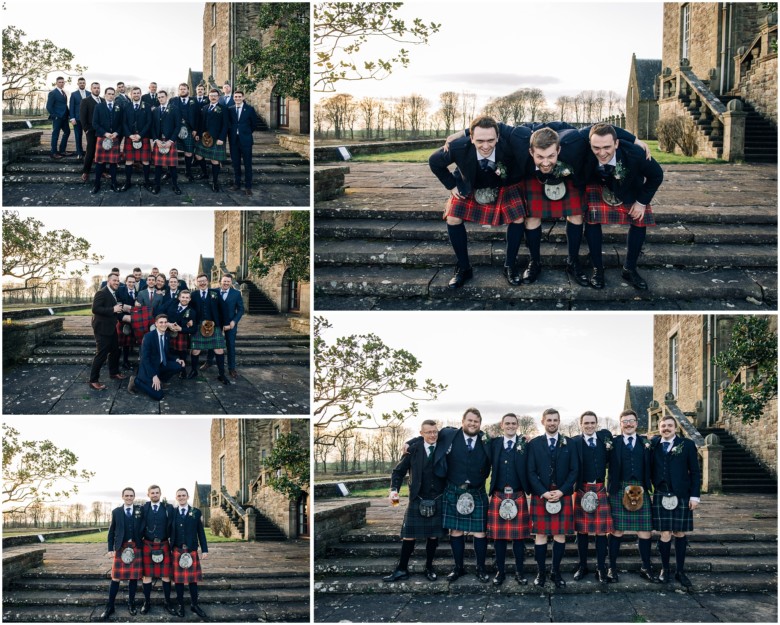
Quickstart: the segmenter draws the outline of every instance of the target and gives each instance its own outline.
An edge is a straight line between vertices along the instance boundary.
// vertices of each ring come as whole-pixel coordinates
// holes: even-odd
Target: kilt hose
[[[628,213],[632,205],[628,205],[624,204],[616,206],[612,206],[603,201],[601,193],[602,185],[596,184],[591,184],[586,186],[587,210],[587,215],[586,220],[588,224],[606,224],[604,225],[616,224],[642,226],[656,226],[652,209],[650,204],[646,205],[644,216],[641,220],[636,220],[630,217]]]
[[[189,351],[190,347],[190,335],[183,332],[179,332],[176,337],[171,337],[170,340],[171,349],[175,351]]]
[[[212,146],[208,148],[205,147],[200,140],[195,143],[195,154],[200,156],[205,159],[210,160],[223,162],[227,160],[226,148],[225,144],[221,145],[217,145],[215,138]]]
[[[192,133],[188,128],[188,135],[186,139],[181,139],[177,137],[176,142],[176,146],[177,150],[191,154],[194,153],[195,147],[195,141]]]
[[[419,513],[420,496],[414,500],[409,502],[405,513],[400,535],[402,539],[406,538],[421,539],[432,537],[439,537],[444,535],[444,530],[442,524],[442,496],[440,495],[436,500],[435,514],[430,517],[424,517]]]
[[[165,577],[170,579],[172,572],[172,564],[170,548],[168,541],[164,540],[158,543],[145,539],[143,541],[143,556],[142,560],[143,568],[143,576],[160,578]],[[163,553],[163,561],[158,563],[152,562],[152,550],[162,549]]]
[[[463,199],[458,199],[451,196],[445,206],[443,218],[452,217],[460,218],[465,221],[494,226],[510,223],[526,215],[522,191],[520,183],[499,188],[497,200],[493,203],[481,204],[476,201],[473,192]]]
[[[112,579],[121,580],[137,580],[142,578],[143,560],[141,551],[138,545],[130,541],[125,541],[122,545],[120,549],[116,551],[114,556],[111,575]],[[132,547],[135,552],[135,557],[133,561],[128,564],[122,561],[121,554],[126,547]]]
[[[455,485],[448,483],[443,496],[443,528],[473,533],[484,533],[486,529],[486,517],[488,505],[488,498],[483,486],[466,490],[459,488]],[[462,515],[457,510],[456,505],[459,496],[466,492],[470,493],[474,500],[474,509],[470,515]]]
[[[151,158],[151,149],[150,140],[144,136],[141,140],[143,146],[137,149],[133,147],[132,142],[129,137],[125,137],[124,148],[124,161],[141,162],[150,162]]]
[[[215,349],[226,349],[226,343],[221,327],[215,326],[213,335],[210,337],[206,337],[202,336],[200,327],[192,337],[192,339],[190,348],[194,350]]]
[[[530,177],[524,181],[524,191],[526,213],[527,217],[547,219],[558,219],[570,216],[584,215],[586,206],[583,195],[567,177],[563,179],[566,189],[566,194],[561,200],[551,200],[544,194],[544,185],[535,177]]]
[[[623,506],[622,499],[625,487],[629,485],[643,485],[637,480],[630,480],[621,483],[621,487],[617,494],[610,495],[609,499],[614,529],[618,531],[652,531],[652,521],[651,500],[646,490],[644,494],[644,502],[642,507],[639,511],[633,512],[629,511]]]
[[[117,334],[118,338],[118,343],[120,347],[131,347],[136,344],[135,338],[132,332],[128,335],[125,335],[122,330],[123,323],[118,321],[116,327]]]
[[[152,161],[155,166],[170,167],[176,167],[178,164],[178,154],[175,143],[171,143],[169,146],[169,150],[167,154],[160,153],[159,148],[159,144],[155,143],[152,149]]]
[[[117,137],[113,142],[112,148],[109,150],[105,150],[102,145],[102,143],[105,137],[97,137],[97,141],[94,162],[97,163],[105,163],[116,164],[122,162],[122,153],[120,147],[122,137]]]
[[[652,527],[657,531],[688,532],[693,531],[693,512],[689,508],[689,498],[678,498],[678,504],[676,508],[672,510],[665,509],[661,504],[663,493],[655,493],[653,496],[652,509]]]
[[[545,506],[546,500],[533,494],[531,498],[530,512],[533,534],[556,535],[566,535],[574,533],[574,514],[570,497],[565,497],[559,500],[561,504],[561,510],[556,514],[551,514],[547,511]]]
[[[154,324],[154,320],[152,314],[152,308],[145,306],[140,307],[134,307],[131,314],[133,333],[137,342],[141,343],[145,334],[150,331],[150,326]]]
[[[183,584],[196,583],[202,581],[203,576],[199,556],[197,551],[188,551],[192,557],[193,561],[191,568],[183,569],[179,564],[179,559],[184,550],[174,546],[173,549],[173,559],[172,563],[173,573],[173,582],[177,584]]]
[[[496,540],[520,540],[530,537],[531,524],[526,495],[521,490],[517,493],[509,494],[503,493],[493,494],[490,499],[490,503],[488,511],[487,532],[489,538]],[[506,520],[499,515],[499,509],[503,499],[513,498],[517,507],[517,515],[514,519]]]
[[[585,483],[582,489],[576,490],[573,496],[573,502],[575,518],[575,529],[577,533],[594,534],[608,534],[613,532],[613,524],[608,496],[603,484],[600,483],[592,484]],[[593,491],[597,493],[598,497],[598,507],[594,512],[589,513],[584,510],[581,505],[581,498],[587,491]]]

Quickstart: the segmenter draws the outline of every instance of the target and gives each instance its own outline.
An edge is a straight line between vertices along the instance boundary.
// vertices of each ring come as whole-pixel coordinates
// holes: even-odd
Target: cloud
[[[441,74],[426,76],[425,81],[465,84],[475,87],[509,87],[514,88],[557,84],[561,81],[557,77],[542,75],[528,75],[511,73],[489,72],[480,72],[476,73],[465,73]]]

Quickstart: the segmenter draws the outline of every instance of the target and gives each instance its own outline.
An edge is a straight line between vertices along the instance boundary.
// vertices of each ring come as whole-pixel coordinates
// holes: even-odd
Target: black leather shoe
[[[217,378],[218,381],[222,382],[223,385],[230,385],[231,383],[226,376],[222,375],[218,375]]]
[[[177,184],[173,184],[172,186],[173,192],[177,195],[181,195],[182,193],[181,189],[179,188]]]
[[[107,605],[105,609],[101,614],[99,618],[99,620],[104,621],[108,620],[109,617],[115,612],[115,608],[113,604],[111,605]]]
[[[219,183],[212,183],[211,187],[213,192],[220,192],[220,187]]]
[[[543,573],[537,573],[537,575],[535,579],[534,580],[534,586],[542,587],[545,585],[546,579],[546,575]]]
[[[111,190],[116,193],[120,192],[120,187],[117,186],[117,184],[112,182],[110,185]]]
[[[426,567],[424,571],[425,577],[430,581],[435,581],[439,578],[433,566],[429,566],[431,567]]]
[[[635,288],[639,290],[647,290],[648,287],[646,282],[638,273],[635,269],[626,269],[625,266],[622,270],[621,275],[623,279]]]
[[[494,577],[492,581],[493,585],[497,586],[501,586],[505,580],[505,576],[506,577],[504,572],[497,572]]]
[[[465,569],[461,567],[462,568],[455,567],[448,575],[446,579],[450,583],[456,581],[460,576],[465,575]]]
[[[189,374],[188,373],[187,379],[192,379],[197,377],[198,375],[198,370],[196,369],[192,369]]]
[[[490,577],[485,568],[483,567],[478,567],[476,571],[476,576],[479,581],[483,583],[486,583],[490,581]]]
[[[643,567],[639,569],[639,576],[648,581],[652,583],[658,583],[658,578],[653,574],[652,569],[646,569]]]
[[[578,581],[584,577],[589,573],[587,566],[580,565],[575,572],[573,576],[574,581]]]
[[[527,585],[528,581],[527,579],[522,572],[516,572],[514,577],[515,577],[516,582],[521,585]]]
[[[565,267],[565,273],[578,284],[582,286],[589,286],[589,281],[588,276],[577,262],[573,262],[567,261]]]
[[[132,188],[132,184],[130,183],[125,183],[119,188],[120,192],[125,192]]]
[[[449,280],[448,287],[452,289],[456,289],[461,287],[469,280],[473,278],[473,268],[464,269],[466,270],[456,267],[453,277]]]
[[[135,616],[137,614],[137,610],[134,601],[132,602],[128,601],[127,605],[128,611],[131,616]]]
[[[523,281],[528,284],[535,282],[538,278],[541,272],[541,266],[538,262],[531,260],[528,266],[523,274]]]
[[[163,607],[169,614],[173,616],[177,616],[178,614],[176,607],[171,603],[169,602],[164,601],[163,603]]]
[[[150,612],[151,606],[151,605],[149,601],[145,601],[142,606],[140,610],[140,614],[144,615]]]
[[[401,570],[397,568],[394,572],[389,575],[382,578],[382,581],[387,582],[394,582],[408,579],[409,575],[408,571]]]
[[[156,195],[160,193],[161,187],[160,189],[160,185],[154,185],[151,191],[152,193]]]
[[[180,603],[175,611],[175,615],[180,617],[184,617],[185,615],[184,605]]]
[[[605,285],[604,274],[603,268],[594,268],[589,282],[590,286],[596,289],[603,289]]]
[[[551,579],[554,583],[556,588],[565,588],[566,584],[559,572],[551,572]]]
[[[191,611],[197,615],[201,618],[205,619],[206,617],[206,613],[202,610],[198,604],[193,604],[195,605],[191,605]]]
[[[668,569],[662,568],[658,576],[658,581],[661,583],[668,583],[671,581],[671,577],[670,570]]]
[[[100,192],[100,187],[99,185],[95,185],[90,192],[90,194],[96,194]]]
[[[690,580],[684,572],[677,572],[675,575],[675,579],[683,586],[686,588],[690,588],[692,586],[692,582]]]
[[[601,584],[605,584],[609,582],[607,572],[605,569],[597,569],[596,575],[597,579]]]
[[[514,267],[510,267],[504,266],[502,271],[503,275],[507,282],[511,286],[518,286],[522,284],[522,278]]]
[[[162,180],[165,181],[169,179],[170,178],[170,174],[169,172],[165,172],[162,177]]]
[[[619,581],[619,577],[618,573],[616,569],[609,568],[607,572],[607,579],[608,583],[618,583]]]
[[[200,180],[205,180],[209,178],[209,176],[210,175],[201,173],[195,176],[194,179],[199,181]]]

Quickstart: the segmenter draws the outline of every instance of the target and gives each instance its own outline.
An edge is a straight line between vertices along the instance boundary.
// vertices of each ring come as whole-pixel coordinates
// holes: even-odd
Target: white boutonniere
[[[613,449],[613,444],[611,440],[609,439],[603,439],[602,441],[608,451]]]
[[[563,447],[567,445],[567,440],[565,437],[561,436],[559,439],[560,441],[560,445]]]
[[[518,454],[519,453],[524,453],[525,451],[526,442],[524,438],[520,436],[518,436],[517,441],[515,448]]]
[[[221,107],[218,104],[216,107],[215,105],[214,112],[217,113],[221,113],[222,111]]]
[[[681,442],[670,451],[669,453],[673,455],[679,455],[682,451],[684,446]]]
[[[496,175],[503,179],[501,180],[506,179],[507,175],[507,170],[506,166],[502,163],[500,162],[496,162],[496,167],[495,171]]]
[[[645,440],[644,445],[645,449],[651,449],[651,445],[649,441]]]
[[[194,510],[190,509],[188,515],[189,517],[193,517],[193,511]]]
[[[210,295],[212,299],[216,299],[217,296],[216,293],[212,292],[211,291]]]
[[[616,164],[615,169],[613,173],[613,178],[617,180],[622,180],[628,175],[629,171],[622,161],[617,161]]]
[[[136,509],[134,515],[135,513],[135,517],[138,518],[141,516],[141,512],[140,509]]]
[[[573,174],[573,170],[571,166],[566,163],[562,161],[557,161],[556,164],[551,173],[552,176],[556,178],[561,178],[569,176]]]

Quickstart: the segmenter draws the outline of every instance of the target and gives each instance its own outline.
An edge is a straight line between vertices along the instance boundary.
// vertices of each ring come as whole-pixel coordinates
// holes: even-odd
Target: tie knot
[[[506,446],[507,450],[511,450],[513,446],[513,442],[512,440],[508,440]]]
[[[594,447],[595,447],[595,440],[592,436],[589,440],[589,446]]]

